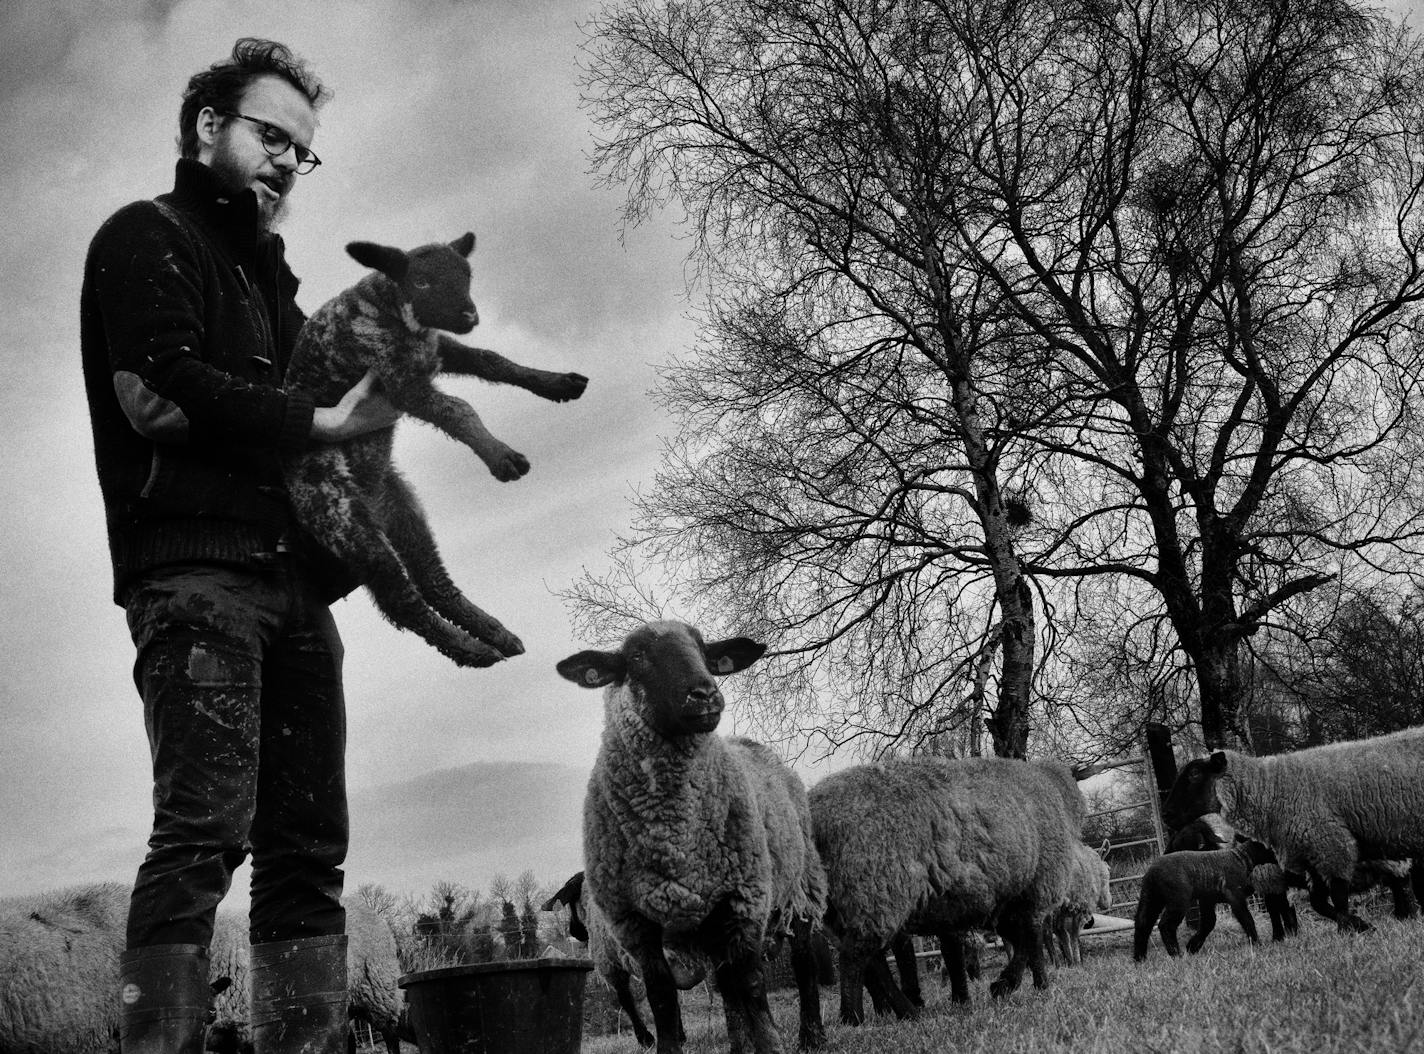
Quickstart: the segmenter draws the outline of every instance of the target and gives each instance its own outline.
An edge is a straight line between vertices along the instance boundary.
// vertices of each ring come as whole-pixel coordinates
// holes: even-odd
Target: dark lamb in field
[[[1247,904],[1253,868],[1272,859],[1269,849],[1259,842],[1246,841],[1226,849],[1178,851],[1161,856],[1152,863],[1143,877],[1135,917],[1134,960],[1145,960],[1153,924],[1161,917],[1159,932],[1168,955],[1177,956],[1181,953],[1177,940],[1177,929],[1194,901],[1200,909],[1200,923],[1186,946],[1190,953],[1199,951],[1215,925],[1217,901],[1226,901],[1251,943],[1258,943],[1256,928]]]
[[[512,384],[559,403],[580,397],[588,380],[576,373],[553,373],[521,366],[487,350],[468,347],[437,331],[468,333],[479,319],[469,292],[474,235],[468,233],[450,244],[434,243],[407,252],[368,242],[352,242],[346,251],[374,271],[318,309],[302,327],[287,376],[288,387],[310,393],[318,405],[334,405],[370,371],[389,400],[399,411],[430,423],[471,448],[501,482],[518,479],[529,471],[528,459],[493,436],[468,402],[440,391],[432,382],[441,371]],[[284,465],[289,493],[301,527],[344,566],[350,580],[367,586],[380,612],[395,625],[413,631],[461,666],[487,666],[523,651],[522,642],[496,619],[469,601],[451,581],[414,491],[392,465],[393,426],[337,443],[311,445]]]

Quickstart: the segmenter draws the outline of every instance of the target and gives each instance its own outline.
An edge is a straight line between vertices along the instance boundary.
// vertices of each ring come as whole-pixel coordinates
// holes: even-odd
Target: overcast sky
[[[586,773],[596,753],[601,698],[558,679],[553,663],[579,648],[556,590],[602,562],[615,532],[627,528],[630,491],[651,477],[666,424],[648,396],[656,366],[691,343],[682,267],[686,244],[661,220],[619,238],[620,192],[597,188],[587,171],[591,129],[577,107],[577,46],[593,0],[358,0],[346,3],[5,0],[0,6],[0,252],[0,433],[9,452],[0,462],[5,573],[0,583],[0,895],[117,874],[97,874],[99,846],[132,845],[136,863],[150,816],[148,758],[123,611],[115,606],[80,371],[78,301],[83,259],[94,230],[118,206],[171,188],[180,94],[190,74],[225,56],[239,35],[286,41],[334,90],[313,145],[325,163],[298,183],[284,232],[307,312],[365,273],[342,249],[349,239],[376,240],[407,247],[475,230],[474,293],[483,323],[468,339],[530,365],[582,372],[592,379],[583,400],[562,406],[471,380],[445,380],[445,389],[471,399],[495,434],[530,457],[534,469],[520,482],[499,485],[469,451],[416,421],[401,425],[396,457],[421,496],[456,584],[523,638],[528,653],[487,671],[460,670],[418,639],[382,623],[363,590],[336,606],[345,649],[352,792],[478,761],[554,762]],[[479,885],[490,876],[449,876]]]

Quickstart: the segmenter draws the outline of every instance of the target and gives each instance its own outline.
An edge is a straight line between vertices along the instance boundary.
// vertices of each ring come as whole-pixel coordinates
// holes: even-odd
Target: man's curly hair
[[[180,112],[180,132],[178,141],[181,157],[195,159],[200,151],[195,118],[204,109],[210,107],[219,112],[237,109],[249,85],[257,78],[269,75],[280,76],[304,95],[315,109],[329,99],[332,94],[285,44],[260,38],[244,37],[236,42],[229,57],[192,76],[185,89]]]

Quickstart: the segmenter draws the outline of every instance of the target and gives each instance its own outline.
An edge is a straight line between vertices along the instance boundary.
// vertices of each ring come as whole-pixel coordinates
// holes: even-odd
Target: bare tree
[[[997,754],[1024,755],[1040,629],[1016,535],[1033,517],[1023,476],[1022,433],[1057,422],[1069,407],[1033,378],[1043,358],[1005,304],[1003,291],[952,243],[958,237],[943,208],[943,164],[962,129],[904,106],[902,54],[935,61],[937,77],[957,77],[957,56],[931,54],[915,4],[697,2],[617,4],[593,24],[587,88],[590,109],[606,133],[595,159],[608,180],[629,188],[627,218],[675,200],[686,209],[712,294],[698,355],[667,368],[660,394],[681,425],[614,575],[624,587],[641,581],[634,564],[677,568],[662,594],[730,624],[754,628],[778,641],[779,663],[763,664],[754,694],[767,721],[794,714],[837,746],[868,735],[884,746],[942,740],[948,732],[976,753],[981,727]],[[612,587],[594,575],[568,593],[584,619],[623,617],[658,589]],[[991,660],[998,671],[993,705],[984,698]]]
[[[1146,584],[1157,599],[1143,616],[1165,619],[1196,677],[1205,742],[1219,746],[1242,733],[1242,643],[1351,562],[1413,564],[1420,540],[1419,402],[1424,356],[1418,325],[1424,282],[1424,72],[1418,38],[1349,0],[1153,0],[1140,4],[1024,2],[965,4],[938,0],[923,6],[966,65],[967,108],[980,113],[946,206],[960,232],[959,246],[991,277],[1016,316],[1053,355],[1053,384],[1081,408],[1073,429],[1037,431],[1045,461],[1068,458],[1093,468],[1096,512],[1071,533],[1055,567],[1034,567],[1039,574],[1076,575],[1079,559]],[[942,96],[921,78],[907,90]],[[1055,510],[1082,520],[1082,503]]]
[[[598,21],[589,82],[595,115],[610,133],[596,154],[606,175],[630,186],[630,219],[662,199],[687,208],[713,282],[714,306],[700,360],[672,369],[662,390],[685,426],[643,511],[636,543],[684,566],[707,605],[795,638],[786,650],[819,657],[820,684],[856,701],[881,700],[885,716],[948,714],[991,633],[1000,632],[1003,657],[993,735],[1000,751],[1021,752],[1037,629],[1028,581],[1062,577],[1103,584],[1125,576],[1145,586],[1134,632],[1163,663],[1179,648],[1196,683],[1203,739],[1218,746],[1242,734],[1242,644],[1350,562],[1412,564],[1420,543],[1419,393],[1424,367],[1418,308],[1424,293],[1424,71],[1418,38],[1349,0],[1157,0],[1131,5],[1065,0],[738,0],[661,5],[633,0]]]

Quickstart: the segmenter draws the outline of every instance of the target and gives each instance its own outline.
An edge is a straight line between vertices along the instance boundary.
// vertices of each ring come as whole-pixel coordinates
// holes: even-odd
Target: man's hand
[[[338,442],[376,430],[391,427],[402,415],[376,387],[375,371],[368,371],[359,382],[348,391],[335,406],[314,408],[311,439],[324,442]]]

